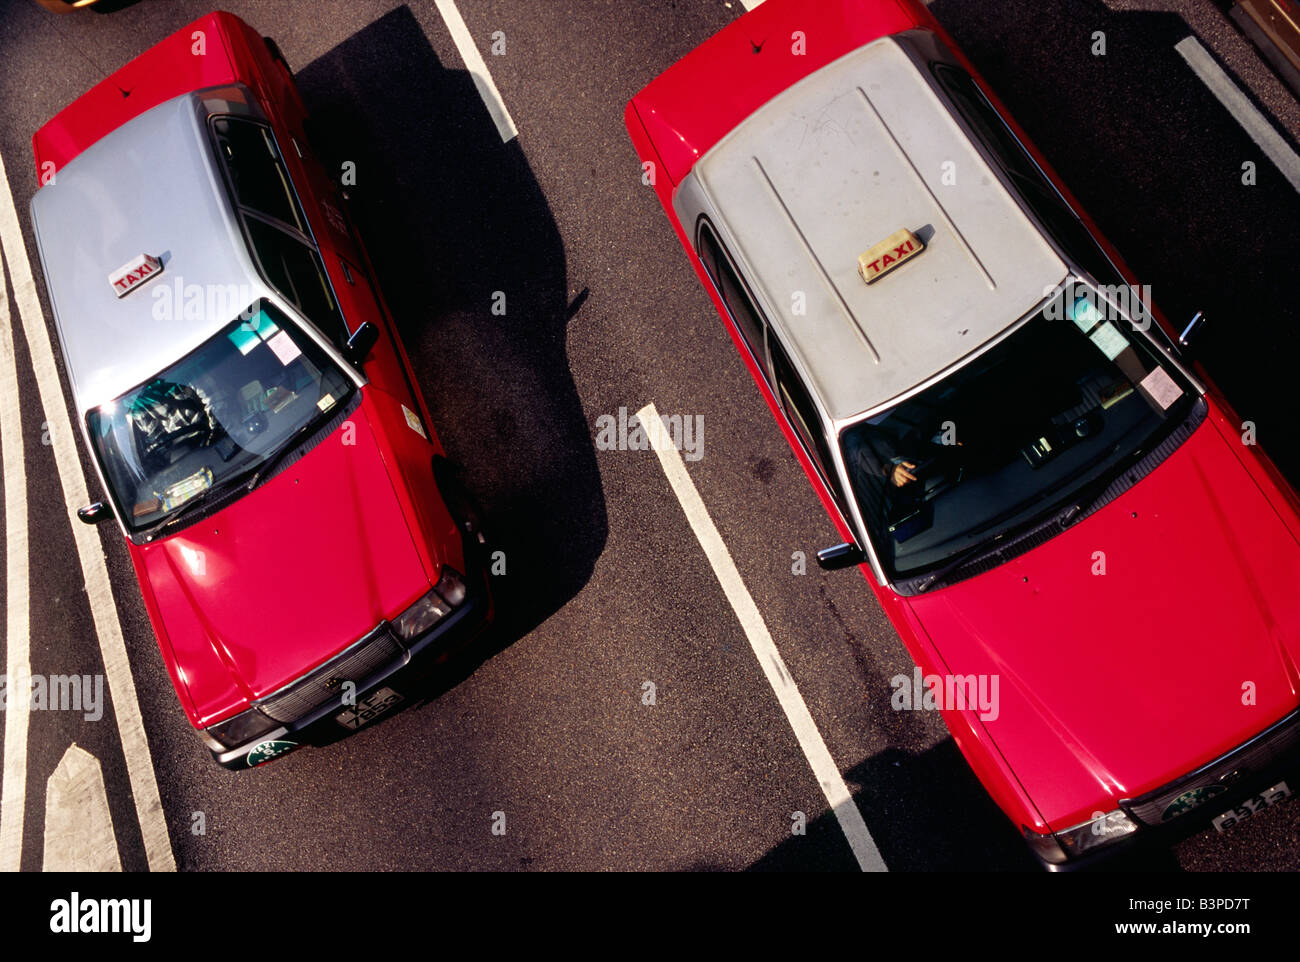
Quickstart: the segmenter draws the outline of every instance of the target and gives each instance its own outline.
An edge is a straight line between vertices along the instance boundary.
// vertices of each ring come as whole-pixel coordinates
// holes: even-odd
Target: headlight
[[[410,640],[424,633],[449,614],[464,601],[467,591],[464,581],[460,574],[449,567],[444,566],[439,580],[435,588],[422,597],[392,621],[393,629],[402,640]]]
[[[1115,810],[1109,813],[1097,813],[1091,820],[1053,834],[1039,835],[1025,828],[1024,834],[1029,845],[1045,862],[1059,864],[1100,847],[1110,844],[1137,831],[1139,826],[1121,810]]]
[[[280,723],[254,709],[250,709],[227,720],[210,727],[205,731],[209,736],[227,748],[236,748],[262,735],[270,732],[280,727]]]

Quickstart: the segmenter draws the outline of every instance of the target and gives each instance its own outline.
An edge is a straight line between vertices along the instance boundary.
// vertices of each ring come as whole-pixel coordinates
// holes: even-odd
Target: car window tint
[[[736,274],[712,230],[707,224],[702,224],[699,233],[699,255],[714,285],[755,356],[759,361],[760,367],[764,367],[763,354],[763,321],[748,292]]]
[[[221,117],[213,120],[212,125],[223,162],[233,188],[237,204],[284,223],[305,234],[307,230],[304,218],[292,191],[287,171],[279,156],[269,129],[258,123],[233,117]]]
[[[340,346],[346,341],[348,333],[334,297],[322,263],[316,251],[277,227],[249,216],[245,221],[249,237],[263,276],[281,295],[292,302],[315,324]]]

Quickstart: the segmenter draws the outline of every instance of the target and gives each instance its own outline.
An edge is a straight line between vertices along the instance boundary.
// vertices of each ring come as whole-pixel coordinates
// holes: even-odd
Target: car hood
[[[185,685],[192,705],[191,720],[198,726],[272,692],[336,654],[384,619],[393,617],[430,587],[363,407],[302,457],[264,484],[222,510],[155,544],[133,547],[137,569],[154,599],[163,630],[174,654],[179,682]]]
[[[1149,475],[1098,512],[1045,544],[987,573],[907,601],[951,674],[996,674],[999,705],[983,723],[1043,817],[1055,830],[1085,820],[1096,810],[1149,791],[1235,747],[1295,707],[1300,686],[1300,547],[1221,435],[1207,422]]]

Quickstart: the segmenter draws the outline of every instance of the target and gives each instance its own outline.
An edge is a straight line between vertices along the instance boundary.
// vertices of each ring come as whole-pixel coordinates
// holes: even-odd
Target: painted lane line
[[[121,872],[122,868],[112,825],[107,794],[100,764],[94,756],[74,743],[67,750],[47,782],[46,791],[43,872]]]
[[[8,698],[4,721],[3,777],[0,781],[0,871],[12,872],[20,869],[26,793],[26,758],[29,724],[29,699],[13,697],[16,692],[31,690],[25,683],[30,676],[30,601],[27,487],[19,388],[3,253],[0,249],[0,396],[0,467],[3,471],[6,582],[5,659]]]
[[[1296,191],[1300,193],[1300,157],[1253,104],[1194,36],[1189,36],[1175,45],[1175,49],[1196,74],[1290,183]]]
[[[764,0],[739,0],[746,11],[751,11],[761,4]]]
[[[453,0],[436,0],[436,5],[443,18],[460,55],[476,87],[504,142],[508,142],[517,136],[517,128],[463,19]]]
[[[79,522],[69,522],[79,557],[88,604],[92,614],[148,864],[152,871],[172,871],[176,869],[124,639],[109,580],[103,545],[99,529]],[[74,440],[76,435],[64,400],[48,330],[40,304],[11,189],[0,156],[0,247],[4,250],[35,377],[69,518],[90,500]]]
[[[888,871],[886,866],[850,793],[772,639],[760,612],[744,584],[731,556],[685,467],[684,461],[660,419],[655,406],[652,402],[637,412],[674,493],[677,497],[689,522],[744,630],[756,657],[845,836],[861,869],[865,871]]]

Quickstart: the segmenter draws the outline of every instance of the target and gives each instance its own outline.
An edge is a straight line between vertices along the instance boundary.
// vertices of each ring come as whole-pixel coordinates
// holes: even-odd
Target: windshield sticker
[[[263,340],[268,340],[279,330],[278,326],[264,310],[259,310],[252,318],[242,324],[227,336],[242,355],[246,355],[256,347],[259,342],[259,336]]]
[[[1166,410],[1181,397],[1183,392],[1165,370],[1161,367],[1156,367],[1141,381],[1139,385],[1146,395],[1162,410]]]
[[[1129,346],[1127,340],[1111,322],[1105,321],[1088,337],[1096,345],[1109,360],[1113,361]]]
[[[256,315],[247,322],[247,326],[258,333],[263,340],[267,340],[280,330],[277,324],[270,317],[265,310],[259,310]]]
[[[1069,315],[1079,329],[1085,333],[1092,329],[1096,322],[1102,319],[1103,315],[1089,297],[1083,296],[1076,299],[1069,311]]]
[[[403,412],[409,427],[423,438],[427,440],[427,436],[419,419],[414,412],[409,409],[404,405],[402,405]]]
[[[317,402],[317,407],[322,411],[327,411],[334,405],[335,400],[331,394],[325,393]]]
[[[260,343],[256,333],[246,325],[241,325],[227,336],[242,355],[246,355]]]
[[[273,351],[281,364],[286,366],[301,355],[301,350],[286,331],[281,331],[265,342]]]

